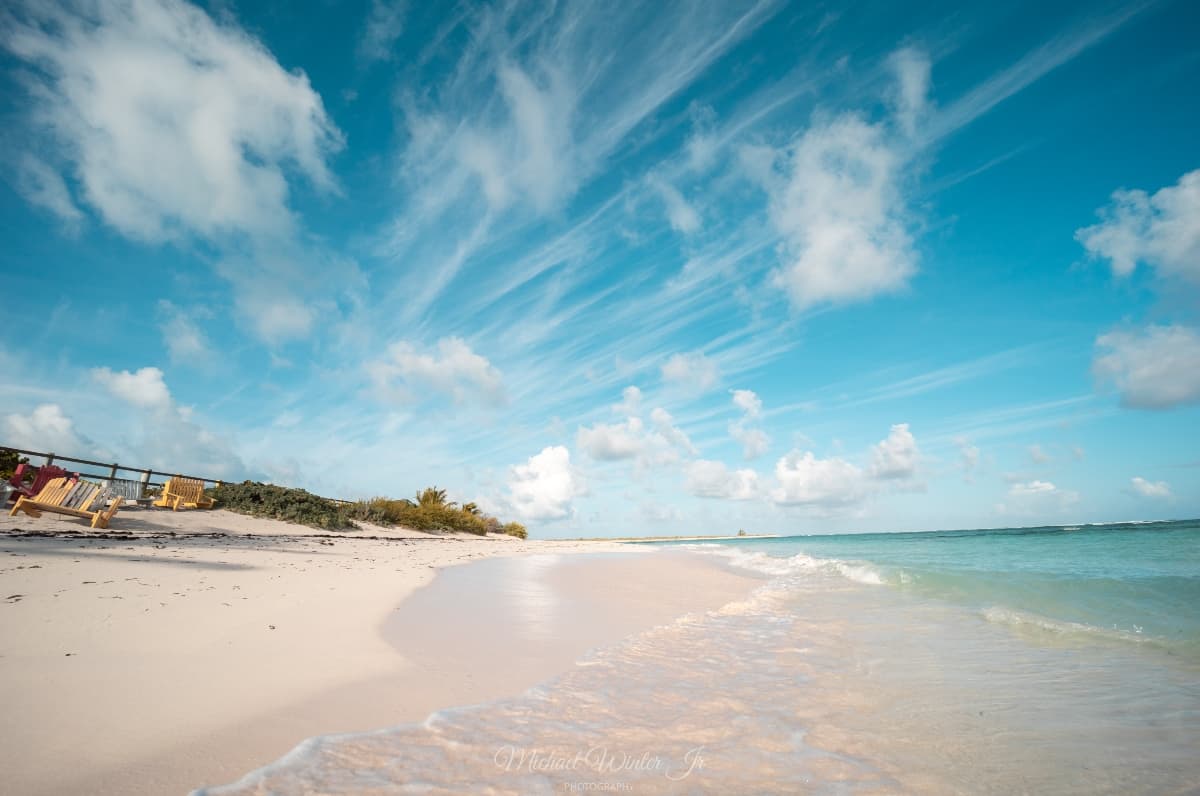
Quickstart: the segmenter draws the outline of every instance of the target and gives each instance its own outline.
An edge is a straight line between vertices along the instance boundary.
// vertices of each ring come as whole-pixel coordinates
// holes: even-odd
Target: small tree
[[[515,522],[511,522],[502,526],[500,530],[503,533],[522,539],[527,539],[527,531],[525,527],[519,523]]]
[[[7,449],[0,449],[0,480],[6,481],[12,477],[18,465],[23,463],[28,464],[29,461],[27,457],[20,457],[15,450]]]
[[[435,486],[424,489],[416,494],[416,500],[417,504],[423,507],[454,507],[455,503],[448,500],[447,494],[446,490],[438,488]]]

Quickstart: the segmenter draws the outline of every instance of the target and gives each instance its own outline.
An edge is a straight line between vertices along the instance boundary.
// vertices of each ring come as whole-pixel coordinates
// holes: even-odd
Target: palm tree
[[[476,503],[472,502],[469,502],[462,505],[462,511],[471,515],[478,516],[482,513]]]
[[[417,503],[424,507],[437,506],[454,507],[455,503],[447,500],[447,491],[433,486],[420,491],[416,495]]]

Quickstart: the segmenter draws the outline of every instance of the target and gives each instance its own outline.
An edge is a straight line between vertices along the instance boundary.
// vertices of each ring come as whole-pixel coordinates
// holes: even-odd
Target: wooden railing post
[[[52,452],[46,455],[45,465],[48,466],[52,464],[56,455]]]

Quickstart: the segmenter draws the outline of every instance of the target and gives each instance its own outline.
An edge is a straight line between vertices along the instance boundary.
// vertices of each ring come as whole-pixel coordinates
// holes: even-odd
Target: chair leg
[[[40,512],[28,505],[29,501],[27,497],[21,496],[10,511],[10,516],[15,516],[18,511],[32,517],[37,518],[41,516]]]

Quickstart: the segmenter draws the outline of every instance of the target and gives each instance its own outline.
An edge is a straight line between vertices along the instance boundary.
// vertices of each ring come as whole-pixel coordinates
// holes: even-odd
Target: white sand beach
[[[611,543],[523,541],[509,537],[441,536],[365,525],[358,531],[328,532],[221,511],[122,510],[108,532],[93,532],[80,522],[46,516],[0,518],[0,700],[6,717],[0,735],[0,764],[8,792],[28,794],[75,793],[164,794],[225,782],[275,759],[309,736],[419,721],[432,710],[518,693],[570,664],[588,649],[696,610],[715,608],[743,594],[755,583],[685,553],[659,553]],[[423,607],[416,622],[409,611],[404,630],[386,626],[396,609],[445,567],[489,557],[606,552],[624,555],[584,557],[594,565],[573,569],[569,579],[596,619],[535,648],[463,628],[460,636],[474,645],[468,652],[453,645],[458,621],[472,613],[469,602]]]

